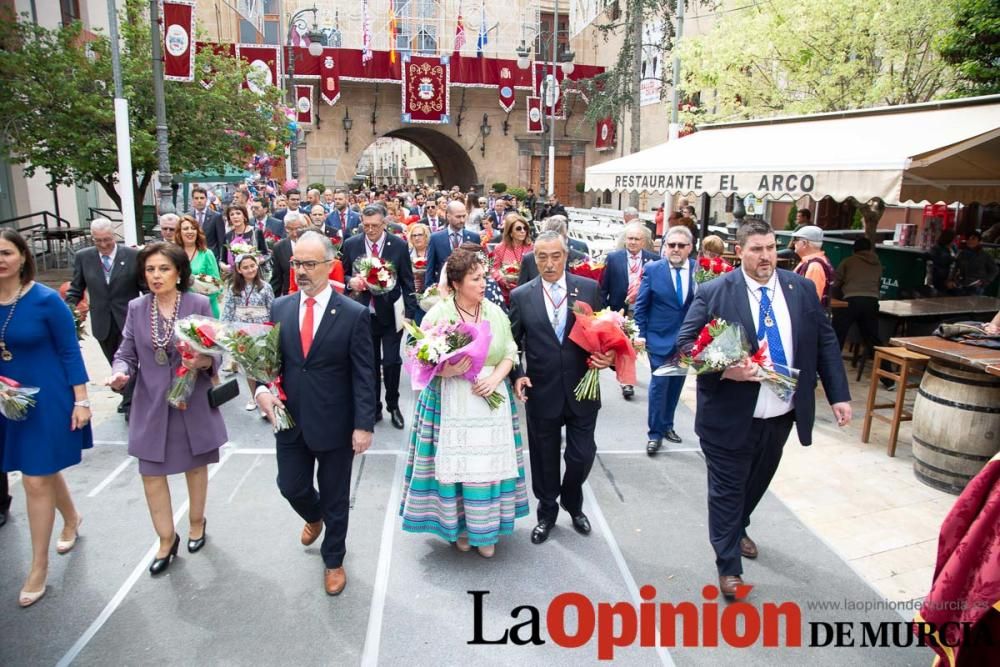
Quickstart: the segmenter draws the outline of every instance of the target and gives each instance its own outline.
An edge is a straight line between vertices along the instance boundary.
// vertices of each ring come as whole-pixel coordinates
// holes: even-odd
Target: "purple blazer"
[[[169,347],[169,364],[162,367],[155,362],[150,325],[150,308],[153,294],[146,294],[130,301],[121,344],[114,358],[111,370],[136,377],[129,423],[129,454],[147,461],[164,462],[167,446],[189,446],[193,455],[202,455],[221,447],[228,439],[224,420],[219,410],[210,408],[207,393],[211,386],[211,376],[217,372],[218,363],[214,363],[210,372],[200,370],[192,397],[186,410],[177,411],[184,421],[190,444],[181,442],[167,443],[166,436],[169,411],[176,410],[167,404],[167,394],[176,370],[180,364],[180,355],[172,343]],[[191,315],[213,317],[208,297],[189,292],[182,295],[178,315],[181,318]]]

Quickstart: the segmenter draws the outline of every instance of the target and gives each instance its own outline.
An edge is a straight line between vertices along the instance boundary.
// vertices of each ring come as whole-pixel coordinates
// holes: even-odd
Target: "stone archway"
[[[458,185],[463,192],[478,184],[476,167],[466,151],[454,140],[438,131],[423,127],[405,127],[385,133],[385,137],[396,138],[410,142],[426,154],[436,169],[443,186],[448,187]]]

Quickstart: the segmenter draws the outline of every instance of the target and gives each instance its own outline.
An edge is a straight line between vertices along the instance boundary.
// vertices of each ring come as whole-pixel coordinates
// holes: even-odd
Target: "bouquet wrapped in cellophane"
[[[35,395],[39,392],[39,388],[23,386],[18,382],[0,375],[0,413],[6,418],[13,421],[23,421],[27,416],[28,411],[36,405]]]
[[[219,293],[222,289],[222,283],[220,279],[210,274],[201,273],[199,274],[193,274],[191,278],[191,291],[206,296],[210,296]]]
[[[416,294],[420,308],[425,312],[429,312],[432,307],[442,300],[442,295],[438,283],[430,286],[421,294]]]
[[[620,384],[632,385],[636,383],[636,364],[637,354],[633,344],[637,334],[637,328],[633,319],[626,317],[620,312],[607,308],[597,312],[586,302],[578,301],[573,308],[576,319],[569,336],[571,340],[587,352],[605,354],[615,352],[615,368],[616,376]],[[599,369],[590,367],[588,358],[588,369],[574,391],[575,398],[579,401],[600,399],[599,377]]]
[[[231,324],[222,340],[222,344],[249,377],[260,383],[267,385],[272,394],[283,402],[287,400],[280,383],[281,360],[280,343],[280,324],[263,323],[259,324],[238,322]],[[273,433],[293,428],[295,422],[283,405],[276,404],[273,411],[274,418]]]
[[[218,342],[225,329],[225,325],[221,321],[201,316],[190,316],[176,321],[174,328],[174,335],[177,348],[183,360],[193,359],[196,354],[204,354],[220,360],[225,351]],[[197,380],[197,371],[192,371],[182,364],[177,368],[167,396],[168,404],[176,409],[183,410],[187,408]]]
[[[392,262],[383,259],[377,256],[364,256],[357,259],[354,264],[354,273],[362,278],[366,284],[366,289],[374,295],[378,295],[390,292],[394,289],[397,280],[395,268]]]

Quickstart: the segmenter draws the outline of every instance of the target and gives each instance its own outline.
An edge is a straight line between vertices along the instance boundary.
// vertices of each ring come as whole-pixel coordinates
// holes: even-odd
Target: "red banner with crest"
[[[235,57],[235,46],[230,43],[214,43],[198,42],[196,48],[196,55],[205,50],[213,51],[214,55],[231,58]],[[209,90],[214,84],[215,68],[205,65],[200,73],[199,78],[201,85]]]
[[[527,133],[542,133],[544,129],[542,118],[541,101],[540,97],[529,96],[527,99]]]
[[[280,47],[276,45],[262,45],[236,44],[236,55],[246,63],[247,67],[242,87],[261,94],[269,86],[280,86]]]
[[[338,49],[325,48],[320,60],[320,97],[329,105],[335,105],[341,95],[340,82],[340,70],[339,66],[340,54]]]
[[[303,85],[295,84],[295,90],[296,108],[297,120],[300,125],[312,125],[314,113],[313,104],[313,85]]]
[[[446,124],[450,122],[449,110],[450,60],[448,56],[436,57],[412,56],[406,53],[402,60],[402,88],[401,101],[403,122],[410,123]]]
[[[194,0],[163,0],[163,46],[164,80],[189,82],[194,80],[195,41],[194,34]]]
[[[553,67],[549,63],[534,62],[533,67],[533,74],[534,94],[543,99],[543,106],[547,117],[565,120],[565,108],[563,102],[565,94],[564,83],[565,76],[560,65],[554,66],[555,78],[555,86],[545,81],[552,76]]]
[[[615,147],[616,141],[616,125],[614,120],[609,116],[598,121],[596,127],[595,148],[599,151],[604,151],[611,150]]]
[[[511,67],[504,65],[499,68],[498,98],[500,106],[505,112],[509,113],[515,105],[516,100],[514,86],[514,73]]]

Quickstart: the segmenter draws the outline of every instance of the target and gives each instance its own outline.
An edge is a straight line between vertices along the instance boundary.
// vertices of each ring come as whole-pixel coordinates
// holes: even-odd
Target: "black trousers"
[[[743,571],[739,542],[746,534],[746,528],[750,523],[750,516],[764,495],[780,463],[784,445],[794,422],[794,412],[770,419],[753,419],[743,445],[737,449],[724,448],[703,439],[699,442],[706,459],[708,484],[709,534],[716,557],[716,563],[719,575],[741,575]]]
[[[881,345],[878,322],[879,310],[879,300],[875,297],[850,297],[846,299],[847,307],[833,310],[833,325],[840,346],[842,349],[852,325],[856,322],[863,340],[869,350],[875,346]]]
[[[594,433],[597,417],[596,413],[582,417],[575,416],[567,408],[561,416],[552,419],[533,416],[529,401],[526,408],[529,450],[533,493],[538,501],[537,514],[538,520],[556,521],[560,500],[572,517],[581,513],[583,502],[582,485],[587,479],[596,455]],[[566,430],[565,471],[560,480],[561,466],[560,456],[561,444],[561,433],[564,426]],[[537,396],[532,400],[541,400]]]
[[[7,473],[0,468],[0,513],[6,513],[9,509],[13,498],[9,495],[9,486]]]
[[[105,357],[110,365],[113,361],[115,355],[123,339],[122,333],[112,321],[108,336],[107,338],[98,340],[100,346]],[[133,377],[122,391],[122,404],[130,407],[134,386],[135,378]]]
[[[322,519],[325,525],[325,531],[321,547],[321,554],[326,567],[332,569],[341,567],[346,553],[346,537],[348,529],[350,486],[354,452],[351,446],[328,451],[313,451],[301,437],[292,444],[276,444],[276,455],[278,471],[277,484],[281,493],[304,521],[312,523]],[[314,475],[319,487],[314,486]]]
[[[398,409],[399,405],[399,389],[401,366],[400,346],[402,339],[402,332],[395,330],[394,325],[387,327],[380,324],[375,315],[371,314],[371,321],[374,356],[374,365],[377,373],[381,367],[382,378],[385,388],[385,405],[389,410]],[[376,376],[376,415],[382,412],[381,385]]]

